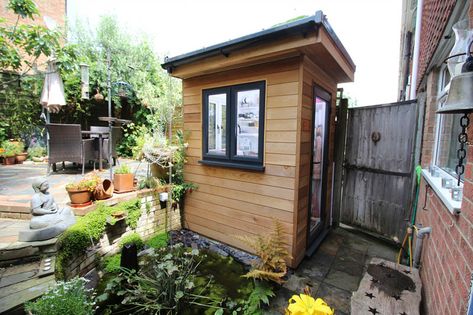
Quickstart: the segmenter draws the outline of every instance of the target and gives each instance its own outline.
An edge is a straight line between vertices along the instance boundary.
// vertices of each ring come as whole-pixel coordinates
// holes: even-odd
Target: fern
[[[254,289],[248,298],[249,299],[245,301],[245,305],[243,309],[243,315],[259,315],[263,314],[261,307],[261,302],[269,306],[269,299],[275,295],[270,286],[266,285],[263,283],[256,282]]]
[[[279,284],[284,282],[282,278],[286,275],[287,269],[286,260],[291,258],[287,250],[287,245],[285,242],[283,232],[283,226],[276,218],[274,221],[274,229],[270,234],[265,236],[259,235],[251,237],[247,236],[237,236],[238,239],[242,241],[254,250],[256,255],[261,259],[254,263],[252,270],[243,277],[273,281]]]

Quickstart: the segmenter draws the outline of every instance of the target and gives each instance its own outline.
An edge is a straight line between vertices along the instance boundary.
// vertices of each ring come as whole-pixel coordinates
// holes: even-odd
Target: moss
[[[105,257],[103,263],[103,269],[108,273],[117,273],[120,271],[121,255],[120,253],[111,256]]]
[[[168,236],[168,235],[165,231],[164,233],[158,234],[149,239],[145,242],[146,245],[153,248],[159,248],[167,246],[169,237]]]
[[[121,248],[126,245],[131,244],[135,244],[137,248],[137,250],[142,250],[145,244],[142,238],[137,233],[133,233],[122,237],[119,244],[120,248]]]
[[[86,249],[94,243],[98,242],[105,231],[107,220],[113,212],[124,211],[127,215],[126,223],[135,230],[139,218],[141,214],[141,204],[140,199],[136,198],[129,201],[122,202],[114,206],[108,206],[103,203],[97,203],[96,209],[90,212],[84,216],[79,218],[75,224],[71,226],[59,237],[58,242],[59,248],[56,266],[56,276],[60,279],[65,278],[65,264],[75,255],[79,255],[85,252]]]

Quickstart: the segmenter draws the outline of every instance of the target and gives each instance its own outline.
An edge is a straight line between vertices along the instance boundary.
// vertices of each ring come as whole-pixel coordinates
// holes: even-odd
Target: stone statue
[[[55,237],[65,230],[69,226],[75,223],[75,218],[73,213],[69,207],[59,208],[55,202],[53,196],[48,192],[49,186],[48,182],[46,178],[39,178],[34,181],[32,185],[35,192],[31,201],[31,211],[32,217],[30,223],[30,230],[19,231],[19,241],[37,241],[49,239]]]

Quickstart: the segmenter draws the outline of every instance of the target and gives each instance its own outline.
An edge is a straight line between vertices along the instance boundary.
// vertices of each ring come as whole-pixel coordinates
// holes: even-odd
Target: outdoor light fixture
[[[453,77],[450,83],[450,87],[445,104],[445,105],[436,112],[440,114],[453,114],[464,113],[460,120],[460,124],[462,128],[461,132],[458,136],[460,147],[457,151],[457,157],[459,160],[455,170],[458,177],[458,181],[457,185],[460,186],[460,180],[461,176],[464,172],[464,160],[466,157],[466,151],[465,146],[468,140],[466,129],[469,124],[468,114],[473,112],[473,57],[470,51],[473,41],[471,41],[468,46],[466,53],[468,57],[462,67],[462,73]]]
[[[83,99],[87,100],[90,98],[89,93],[89,66],[86,64],[82,63],[80,64],[81,84],[81,99]]]

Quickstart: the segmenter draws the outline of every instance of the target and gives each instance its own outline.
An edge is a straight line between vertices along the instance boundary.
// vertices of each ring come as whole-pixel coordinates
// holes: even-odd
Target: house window
[[[434,164],[453,176],[456,177],[455,169],[458,162],[457,151],[460,147],[460,144],[458,140],[458,136],[461,132],[460,119],[462,114],[441,114],[437,116],[436,141],[434,160]],[[450,76],[446,66],[445,66],[440,69],[439,84],[439,88],[438,109],[442,108],[445,104],[449,88]]]
[[[203,159],[200,163],[213,165],[263,170],[263,137],[264,133],[265,81],[204,90],[203,95]]]

